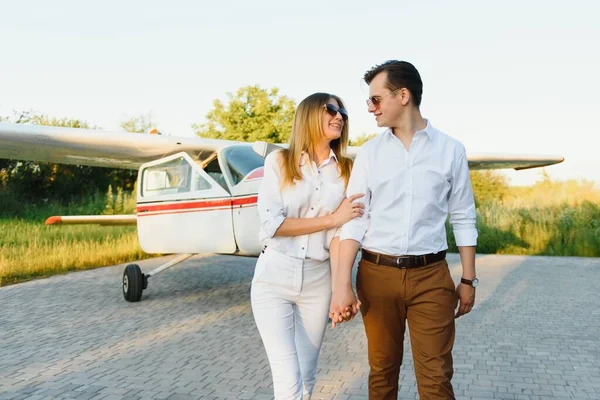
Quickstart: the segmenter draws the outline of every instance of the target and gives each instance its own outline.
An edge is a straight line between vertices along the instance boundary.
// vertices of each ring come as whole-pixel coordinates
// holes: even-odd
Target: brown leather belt
[[[412,255],[398,256],[392,256],[370,251],[362,248],[362,259],[375,264],[400,268],[411,268],[423,266],[436,262],[444,260],[446,256],[446,251],[416,256]]]

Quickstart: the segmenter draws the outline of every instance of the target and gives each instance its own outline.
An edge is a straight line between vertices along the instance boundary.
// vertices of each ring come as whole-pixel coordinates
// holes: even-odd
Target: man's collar
[[[430,140],[434,139],[433,138],[434,131],[428,119],[424,119],[426,122],[426,127],[423,129],[416,132],[416,133],[421,132],[425,132]]]
[[[432,125],[430,123],[428,119],[424,119],[426,122],[426,127],[423,129],[416,131],[415,134],[416,135],[420,132],[424,132],[428,137],[431,141],[433,139],[434,133],[434,129]],[[393,130],[390,128],[388,128],[387,131],[389,135],[394,136]]]

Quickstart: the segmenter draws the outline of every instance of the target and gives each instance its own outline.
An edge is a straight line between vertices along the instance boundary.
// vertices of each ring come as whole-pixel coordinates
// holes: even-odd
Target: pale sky
[[[254,83],[264,88],[279,87],[280,93],[299,101],[318,90],[337,94],[346,102],[350,115],[351,137],[380,131],[365,106],[368,89],[360,80],[367,69],[390,58],[411,61],[420,72],[424,83],[422,114],[435,126],[463,142],[469,152],[496,152],[564,155],[566,162],[545,170],[556,179],[585,178],[600,183],[600,159],[596,136],[600,133],[594,117],[600,105],[600,2],[596,1],[404,1],[270,1],[171,1],[105,0],[101,2],[24,0],[16,1],[0,0],[0,116],[11,116],[13,110],[33,110],[54,117],[78,118],[107,129],[119,129],[120,121],[149,112],[160,131],[176,136],[193,136],[192,123],[203,123],[214,99],[227,100],[226,93]],[[540,170],[508,173],[513,184],[530,184],[540,177]]]

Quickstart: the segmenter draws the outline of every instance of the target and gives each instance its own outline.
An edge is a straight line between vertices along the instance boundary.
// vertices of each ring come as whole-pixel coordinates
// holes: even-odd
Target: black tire
[[[126,301],[131,302],[138,302],[141,298],[143,290],[147,287],[146,278],[137,264],[131,264],[126,267],[124,271],[122,283],[123,295]]]

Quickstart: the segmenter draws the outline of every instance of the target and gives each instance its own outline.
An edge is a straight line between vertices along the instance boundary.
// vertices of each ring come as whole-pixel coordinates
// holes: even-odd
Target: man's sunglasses
[[[369,97],[366,101],[368,106],[378,107],[380,104],[383,98],[387,97],[391,95],[397,91],[401,89],[402,88],[398,88],[398,89],[393,90],[389,93],[385,95],[381,96],[373,96]]]
[[[339,108],[332,104],[327,104],[323,105],[326,111],[330,116],[335,117],[337,114],[339,112],[344,122],[348,121],[348,115],[347,111],[343,108]]]

